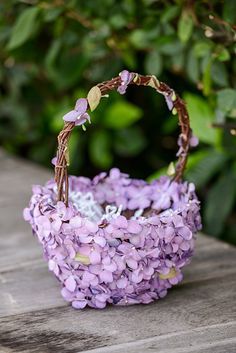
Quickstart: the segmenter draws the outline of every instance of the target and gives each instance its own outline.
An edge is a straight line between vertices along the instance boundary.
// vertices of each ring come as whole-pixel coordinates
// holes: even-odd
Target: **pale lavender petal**
[[[88,105],[87,99],[85,98],[81,98],[76,101],[75,109],[79,114],[80,115],[86,112]]]
[[[78,126],[82,125],[88,121],[90,122],[90,117],[88,113],[85,113],[81,115],[75,120],[75,125]]]
[[[70,292],[74,292],[76,287],[76,282],[73,276],[69,276],[66,280],[65,282],[65,286]]]
[[[93,252],[92,250],[89,256],[91,263],[92,264],[99,264],[101,261],[101,254],[97,251],[93,250]]]
[[[72,301],[72,306],[76,309],[83,309],[87,304],[87,300],[83,299],[85,300],[80,300]]]
[[[81,115],[75,110],[73,110],[69,112],[63,116],[63,120],[67,122],[75,122],[79,115]]]
[[[102,282],[103,281],[105,283],[111,283],[113,281],[113,277],[111,272],[106,270],[103,270],[99,275],[99,276]]]

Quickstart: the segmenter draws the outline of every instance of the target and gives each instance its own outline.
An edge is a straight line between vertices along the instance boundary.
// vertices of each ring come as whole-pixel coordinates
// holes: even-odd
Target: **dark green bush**
[[[187,102],[194,134],[198,136],[201,144],[190,156],[186,177],[196,183],[203,206],[204,231],[236,244],[235,200],[236,196],[236,102],[235,79],[236,68],[235,55],[236,49],[235,38],[236,0],[218,1],[104,0],[100,1],[90,0],[83,1],[69,0],[40,1],[34,0],[11,1],[0,2],[0,42],[1,48],[0,87],[1,91],[0,112],[0,144],[7,150],[48,166],[56,151],[56,137],[62,126],[62,115],[72,108],[76,99],[85,96],[88,89],[96,83],[111,78],[124,68],[141,73],[154,74],[174,88]],[[170,115],[162,99],[149,89],[133,88],[128,91],[126,98],[114,93],[91,115],[93,123],[85,134],[80,128],[73,134],[70,147],[71,161],[71,173],[91,175],[102,169],[108,169],[114,164],[136,177],[158,176],[176,156],[177,118]]]

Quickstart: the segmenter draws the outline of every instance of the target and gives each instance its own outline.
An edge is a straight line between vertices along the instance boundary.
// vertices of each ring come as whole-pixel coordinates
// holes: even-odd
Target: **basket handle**
[[[190,140],[192,136],[192,131],[190,127],[190,123],[188,113],[186,109],[185,104],[181,98],[167,85],[165,83],[161,82],[154,76],[147,75],[147,76],[132,73],[132,78],[129,83],[140,86],[150,86],[165,97],[168,105],[173,113],[178,113],[178,118],[181,131],[178,141],[180,147],[178,153],[177,152],[178,160],[175,169],[175,173],[173,179],[177,182],[181,180],[186,165],[188,153],[190,145]],[[67,165],[68,167],[68,144],[71,133],[75,125],[75,122],[65,122],[63,128],[58,136],[58,145],[55,170],[55,180],[57,184],[58,197],[58,201],[63,201],[68,206],[68,192],[69,190]],[[119,88],[124,84],[120,76],[118,76],[108,81],[104,81],[94,87],[99,88],[101,95],[104,95],[110,91]]]

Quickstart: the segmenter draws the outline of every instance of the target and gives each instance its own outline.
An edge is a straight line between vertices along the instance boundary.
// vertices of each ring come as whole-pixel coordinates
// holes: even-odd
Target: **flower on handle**
[[[88,113],[87,112],[88,104],[87,99],[83,98],[81,98],[77,100],[74,110],[72,110],[63,116],[63,120],[66,122],[74,122],[76,126],[81,125],[82,125],[88,120],[90,123],[90,117]]]
[[[123,71],[119,73],[119,75],[121,79],[121,85],[118,87],[117,91],[121,94],[125,94],[127,88],[129,83],[132,81],[135,75],[135,74],[128,71],[127,70],[123,70]]]

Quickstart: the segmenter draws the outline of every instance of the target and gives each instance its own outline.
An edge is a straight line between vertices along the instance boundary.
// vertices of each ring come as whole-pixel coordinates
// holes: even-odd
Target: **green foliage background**
[[[97,83],[115,76],[124,69],[146,74],[154,74],[174,88],[187,102],[194,134],[200,139],[200,146],[191,153],[185,178],[195,182],[202,201],[204,232],[236,244],[236,217],[234,208],[236,196],[236,139],[234,135],[236,126],[235,55],[236,51],[235,36],[236,0],[216,1],[107,0],[97,1],[93,0],[15,1],[0,1],[0,111],[0,143],[7,150],[48,167],[56,149],[56,136],[62,127],[62,116],[73,107],[76,99],[85,96],[89,88]],[[112,93],[92,114],[92,125],[84,132],[78,128],[73,135],[70,144],[71,165],[70,173],[91,175],[115,165],[135,177],[151,178],[165,172],[168,165],[175,158],[178,129],[176,116],[170,116],[162,98],[149,88],[131,88],[125,97]]]

